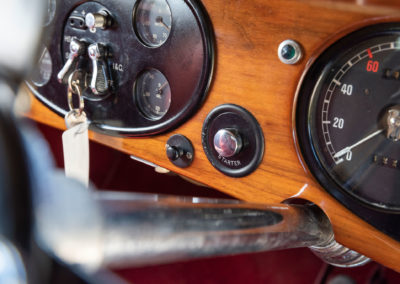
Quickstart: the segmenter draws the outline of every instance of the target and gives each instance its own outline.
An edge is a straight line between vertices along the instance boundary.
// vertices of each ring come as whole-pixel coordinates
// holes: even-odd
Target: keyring
[[[68,83],[68,104],[70,111],[77,111],[79,116],[80,115],[81,115],[84,109],[84,100],[81,94],[81,91],[79,86],[77,82],[74,80],[73,79],[74,76],[76,71],[69,76]],[[79,106],[78,108],[74,108],[73,103],[73,94],[75,94],[78,96],[79,100]]]

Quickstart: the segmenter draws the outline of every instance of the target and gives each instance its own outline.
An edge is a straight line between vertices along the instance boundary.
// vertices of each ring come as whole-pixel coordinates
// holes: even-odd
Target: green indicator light
[[[291,45],[286,45],[282,48],[281,53],[282,57],[287,60],[293,59],[295,57],[296,53],[296,52],[295,48]]]
[[[282,63],[287,64],[295,64],[299,62],[303,56],[301,47],[296,41],[288,39],[280,43],[278,50],[278,56]]]

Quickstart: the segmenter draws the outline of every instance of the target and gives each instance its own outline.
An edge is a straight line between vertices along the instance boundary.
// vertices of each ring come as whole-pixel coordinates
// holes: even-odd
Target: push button
[[[248,175],[257,169],[263,157],[265,144],[262,130],[259,124],[253,115],[241,106],[230,104],[225,104],[217,107],[211,111],[205,119],[202,131],[202,143],[206,156],[214,167],[226,175],[233,177],[243,177]]]
[[[88,13],[85,18],[85,23],[86,25],[89,29],[90,30],[94,32],[98,28],[103,29],[103,30],[108,28],[111,24],[111,18],[108,14],[107,12],[103,11],[96,13]]]
[[[233,129],[221,129],[215,134],[213,142],[214,142],[214,147],[220,156],[227,158],[232,157],[239,153],[241,151],[243,143],[241,138],[237,130]]]

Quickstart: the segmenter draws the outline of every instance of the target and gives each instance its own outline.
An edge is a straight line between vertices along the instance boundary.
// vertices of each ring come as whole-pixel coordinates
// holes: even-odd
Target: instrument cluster
[[[195,113],[205,99],[212,78],[214,59],[214,38],[212,28],[205,10],[199,1],[177,1],[157,0],[80,2],[82,1],[49,1],[49,16],[44,26],[46,37],[37,69],[29,84],[36,97],[62,117],[68,112],[67,95],[68,81],[73,73],[78,82],[84,98],[85,108],[92,129],[112,135],[137,136],[148,136],[167,131],[178,126]]]

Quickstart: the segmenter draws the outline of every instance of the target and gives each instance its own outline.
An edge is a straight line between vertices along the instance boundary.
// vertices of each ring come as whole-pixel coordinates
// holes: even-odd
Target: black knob
[[[183,155],[183,151],[173,146],[167,146],[166,153],[167,153],[167,157],[171,160],[174,161],[178,159]]]
[[[166,154],[169,160],[176,166],[181,168],[185,168],[191,165],[193,161],[194,157],[194,149],[190,141],[184,136],[177,134],[169,138],[165,147],[166,149]]]

